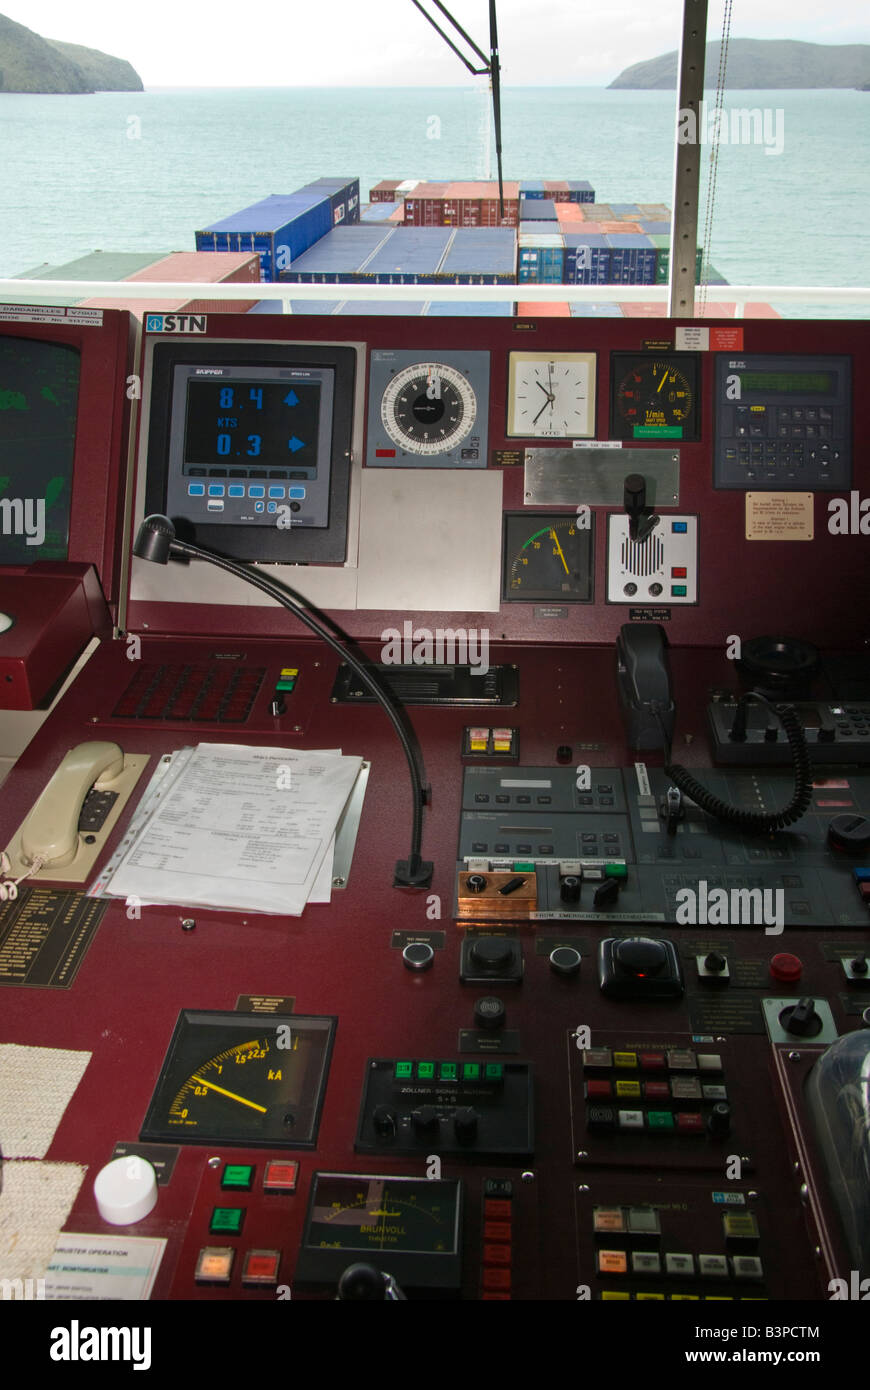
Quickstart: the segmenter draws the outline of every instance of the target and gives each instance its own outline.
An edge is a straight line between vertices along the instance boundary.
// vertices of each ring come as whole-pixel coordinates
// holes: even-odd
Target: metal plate
[[[583,447],[568,449],[526,449],[524,473],[524,500],[527,505],[572,505],[581,504],[622,507],[625,477],[632,473],[640,474],[646,482],[647,506],[668,507],[679,504],[680,451],[676,449],[623,449]]]

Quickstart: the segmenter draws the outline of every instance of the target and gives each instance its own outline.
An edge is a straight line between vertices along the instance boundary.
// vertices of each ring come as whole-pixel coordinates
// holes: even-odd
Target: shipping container
[[[668,283],[669,276],[670,235],[662,234],[651,234],[649,238],[657,250],[656,283]],[[701,269],[703,257],[703,248],[698,247],[696,253],[696,283],[700,283]]]
[[[377,300],[351,301],[340,302],[335,312],[340,316],[422,316],[426,311],[426,301],[381,301]]]
[[[358,279],[383,284],[406,284],[425,283],[428,277],[434,277],[441,265],[446,251],[455,233],[453,228],[400,226],[391,231],[387,240],[367,262]]]
[[[251,253],[220,253],[172,252],[124,278],[131,282],[162,282],[167,281],[211,283],[248,283],[259,288],[260,280],[259,256]],[[234,300],[215,299],[204,294],[200,297],[161,297],[147,300],[105,296],[84,301],[82,307],[127,309],[141,321],[147,313],[246,313],[256,304],[256,299]]]
[[[580,203],[595,203],[595,192],[591,184],[585,180],[568,180],[568,200]]]
[[[570,305],[566,302],[543,302],[537,303],[533,302],[520,302],[517,306],[517,316],[527,318],[554,317],[570,317]]]
[[[602,233],[618,235],[627,234],[641,234],[640,223],[616,220],[599,223]]]
[[[604,203],[593,203],[584,207],[584,220],[587,219],[595,221],[613,221],[615,218],[611,205]]]
[[[261,256],[261,281],[275,281],[280,270],[289,268],[292,262],[332,228],[331,200],[310,194],[294,196],[272,195],[195,233],[197,251],[255,251]]]
[[[429,301],[426,312],[429,317],[514,317],[514,303],[509,301],[502,302],[468,301],[454,303],[443,301]]]
[[[622,220],[637,220],[641,215],[640,207],[636,204],[613,204],[611,205],[615,218]]]
[[[398,217],[403,218],[404,203],[381,201],[366,205],[361,209],[360,220],[361,224],[386,224],[398,213]]]
[[[165,252],[132,253],[96,251],[56,267],[46,263],[12,277],[16,279],[72,280],[89,281],[123,281],[136,272],[165,257]],[[67,294],[34,295],[27,302],[34,305],[55,305],[72,306],[82,303],[81,295]],[[129,307],[134,301],[127,301],[122,307]]]
[[[360,195],[358,178],[351,178],[326,176],[313,181],[290,196],[311,194],[318,198],[326,195],[330,200],[333,226],[358,223],[360,219]]]
[[[554,201],[548,199],[540,200],[527,200],[521,198],[519,204],[519,216],[521,224],[524,220],[547,221],[558,222]]]
[[[368,225],[363,223],[353,226],[334,228],[294,261],[290,268],[279,272],[279,280],[284,283],[340,284],[356,282],[359,273],[368,268],[368,263],[379,249],[395,236],[398,229],[390,226]]]
[[[539,200],[543,200],[546,196],[543,180],[525,180],[520,182],[519,191],[520,200],[528,198]]]
[[[650,221],[642,220],[639,225],[643,233],[648,235],[670,234],[670,222],[666,220]]]
[[[637,284],[655,284],[657,251],[652,242],[646,237],[639,234],[623,233],[621,234],[605,234],[605,240],[611,249],[610,272],[610,283]]]
[[[611,249],[606,236],[584,232],[580,234],[565,235],[565,259],[564,282],[568,284],[603,284],[609,282]]]
[[[399,189],[401,181],[397,180],[382,180],[369,191],[369,199],[371,203],[382,202],[392,202],[396,200],[396,191]]]
[[[588,318],[623,317],[623,306],[616,302],[571,303],[571,316]]]
[[[530,235],[521,233],[518,243],[517,275],[520,283],[562,283],[564,274],[564,240],[562,235],[547,233]]]
[[[512,283],[516,282],[517,238],[512,228],[477,229],[458,228],[455,232],[437,274],[438,280],[448,280],[458,284],[487,284]]]

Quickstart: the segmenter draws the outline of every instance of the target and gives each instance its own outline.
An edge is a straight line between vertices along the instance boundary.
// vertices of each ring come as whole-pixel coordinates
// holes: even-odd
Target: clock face
[[[595,372],[596,358],[594,353],[529,353],[511,352],[510,357],[507,433],[509,437],[532,438],[589,438],[594,434],[595,410]]]
[[[411,453],[426,455],[440,454],[452,448],[470,433],[476,417],[476,402],[474,393],[465,376],[453,367],[442,362],[418,363],[396,372],[383,394],[381,405],[381,422],[386,433],[399,447]]]

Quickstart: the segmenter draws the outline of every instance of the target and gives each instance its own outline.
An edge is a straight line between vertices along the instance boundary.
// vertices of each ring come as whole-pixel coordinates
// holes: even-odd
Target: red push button
[[[483,1269],[482,1276],[482,1284],[484,1291],[509,1291],[511,1286],[511,1273],[509,1269],[497,1267],[488,1267]]]
[[[486,1198],[484,1202],[484,1216],[485,1220],[501,1220],[510,1222],[512,1214],[512,1203],[508,1200]]]
[[[295,1192],[297,1186],[299,1165],[296,1160],[274,1160],[266,1163],[263,1184],[265,1190],[271,1192]]]
[[[675,1115],[677,1130],[680,1133],[695,1134],[704,1132],[704,1126],[703,1117],[700,1113],[692,1112],[684,1112]]]
[[[510,1265],[511,1259],[511,1248],[509,1244],[484,1244],[483,1255],[483,1262],[485,1266],[503,1266]]]
[[[773,979],[785,983],[793,983],[800,979],[802,972],[802,962],[798,957],[790,953],[780,953],[771,958],[770,965],[770,973]]]
[[[671,578],[687,578],[687,568],[683,566],[672,566],[671,571]]]
[[[483,1230],[484,1240],[488,1242],[498,1242],[496,1241],[510,1242],[512,1237],[511,1223],[507,1222],[485,1221]]]

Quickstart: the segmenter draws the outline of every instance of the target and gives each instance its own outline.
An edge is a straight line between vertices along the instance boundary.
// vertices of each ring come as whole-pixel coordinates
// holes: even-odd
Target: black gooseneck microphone
[[[174,525],[170,519],[160,514],[152,514],[143,520],[133,546],[133,554],[140,558],[165,565],[173,554],[204,560],[251,584],[289,610],[317,635],[353,669],[379,702],[393,726],[406,757],[412,784],[412,831],[410,852],[407,859],[397,861],[393,886],[423,888],[431,885],[434,863],[421,859],[422,816],[426,795],[412,744],[387,693],[375,675],[334,637],[324,622],[313,613],[301,597],[245,565],[177,539]]]

